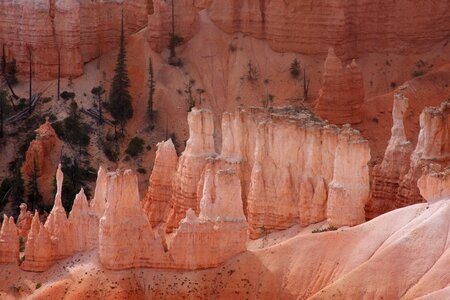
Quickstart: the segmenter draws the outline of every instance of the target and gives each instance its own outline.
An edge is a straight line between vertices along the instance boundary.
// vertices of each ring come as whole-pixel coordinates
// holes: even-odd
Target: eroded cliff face
[[[194,0],[183,0],[173,1],[174,5],[173,10],[173,20],[172,17],[172,5],[170,1],[160,0],[153,0],[153,11],[148,17],[148,27],[147,38],[150,45],[155,51],[160,52],[169,46],[172,31],[173,29],[176,35],[186,41],[193,37],[198,29],[198,15]]]
[[[408,107],[408,99],[400,92],[394,95],[394,101],[392,113],[393,122],[393,126],[391,130],[391,136],[381,164],[375,166],[372,173],[373,179],[371,197],[366,208],[366,213],[368,218],[372,218],[378,215],[394,209],[395,205],[395,197],[398,193],[400,182],[409,170],[410,159],[413,149],[413,145],[406,137],[403,119]]]
[[[369,171],[367,165],[370,158],[370,152],[367,141],[356,131],[350,128],[339,129],[314,118],[308,111],[297,112],[291,109],[277,109],[272,113],[257,108],[224,114],[222,120],[222,154],[215,154],[212,113],[206,110],[194,110],[189,114],[190,136],[186,149],[180,157],[172,185],[171,207],[169,217],[164,222],[168,232],[172,232],[190,208],[199,215],[204,184],[207,184],[207,172],[216,172],[222,169],[232,169],[240,177],[243,206],[248,219],[250,235],[253,239],[273,231],[285,229],[297,224],[306,225],[328,220],[330,224],[338,226],[359,224],[364,221],[364,209],[369,193]],[[163,195],[169,190],[156,179],[150,180],[150,195]],[[173,152],[161,152],[157,160],[172,161]],[[159,221],[165,219],[156,209]],[[155,168],[155,175],[160,172],[159,168]]]
[[[432,164],[424,169],[423,175],[419,179],[417,184],[421,194],[428,203],[433,203],[446,198],[450,197],[450,168],[446,168],[442,170],[440,165]]]
[[[322,82],[322,87],[319,92],[319,96],[316,100],[315,111],[320,117],[327,120],[331,123],[340,125],[348,123],[353,124],[361,122],[361,105],[363,104],[365,96],[364,89],[363,76],[361,70],[355,60],[344,68],[341,61],[334,53],[334,49],[330,48],[324,66],[324,72]]]
[[[4,214],[2,225],[0,231],[0,264],[17,263],[19,258],[19,237],[17,228],[13,217],[8,217]]]
[[[311,3],[311,1],[297,1],[217,0],[212,2],[209,10],[212,20],[223,30],[230,33],[235,32],[241,32],[250,34],[257,38],[266,39],[274,50],[281,52],[295,52],[314,55],[319,54],[324,55],[329,47],[334,47],[339,55],[345,55],[347,59],[367,53],[382,53],[386,51],[400,53],[409,53],[422,52],[430,49],[436,43],[444,40],[448,37],[449,19],[449,4],[446,0],[413,2],[406,0],[391,2],[366,1],[362,3],[353,0],[337,1],[324,1]]]
[[[128,34],[137,30],[147,23],[147,0],[98,1],[82,0],[51,1],[47,0],[29,0],[23,1],[9,0],[0,2],[0,44],[5,45],[9,59],[16,58],[19,71],[26,72],[30,61],[30,51],[34,75],[40,79],[47,79],[56,78],[58,73],[58,52],[60,56],[62,76],[78,76],[83,74],[83,64],[117,47],[120,31],[121,13],[123,8],[126,28]]]
[[[374,180],[372,196],[366,208],[368,218],[372,218],[393,209],[425,201],[418,189],[418,180],[424,174],[424,170],[439,168],[445,168],[449,166],[449,156],[450,142],[448,136],[450,106],[448,102],[444,102],[438,107],[426,107],[420,115],[420,131],[416,148],[411,153],[412,145],[405,136],[403,121],[404,114],[408,106],[408,99],[400,91],[395,97],[393,112],[394,123],[391,138],[382,163],[374,168]],[[422,179],[421,185],[426,187],[428,179]],[[433,180],[434,176],[429,177],[431,187],[435,185]]]

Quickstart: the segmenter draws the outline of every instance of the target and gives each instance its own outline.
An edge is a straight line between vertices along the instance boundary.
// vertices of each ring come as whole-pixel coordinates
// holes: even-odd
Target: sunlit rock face
[[[181,220],[179,227],[172,235],[166,236],[164,243],[160,235],[153,230],[147,216],[141,206],[139,200],[137,177],[130,170],[123,172],[117,172],[109,175],[108,184],[108,198],[106,211],[100,222],[99,241],[99,253],[101,264],[110,269],[124,269],[138,267],[169,268],[178,269],[198,269],[214,267],[231,257],[246,250],[247,228],[245,217],[243,213],[239,179],[233,170],[223,170],[214,175],[210,173],[204,187],[204,195],[202,199],[200,216],[198,218],[192,209],[188,210],[185,218]],[[229,194],[230,189],[235,192]]]
[[[427,167],[423,174],[418,181],[418,186],[420,193],[428,203],[433,203],[443,199],[446,199],[450,197],[450,168],[446,168],[442,170],[440,166],[431,164],[431,165]]]
[[[9,59],[16,58],[19,71],[23,73],[27,72],[30,60],[30,52],[33,71],[36,77],[40,79],[49,79],[56,78],[58,73],[58,60],[61,64],[61,75],[75,77],[83,74],[83,64],[117,47],[120,34],[122,11],[124,16],[126,33],[130,34],[147,24],[147,0],[109,0],[105,1],[77,0],[67,0],[63,1],[51,0],[9,0],[0,2],[0,44],[5,46],[6,52]]]
[[[341,60],[335,55],[334,50],[330,47],[324,66],[324,72],[322,82],[322,87],[319,92],[319,96],[316,100],[315,111],[321,118],[326,119],[331,123],[340,125],[348,123],[352,124],[361,122],[361,105],[363,104],[365,96],[363,78],[362,72],[354,59],[351,64],[343,67]]]
[[[444,0],[438,1],[431,0],[415,2],[405,0],[392,2],[365,1],[364,5],[351,0],[339,1],[325,1],[315,2],[312,6],[310,1],[286,1],[282,0],[268,1],[246,0],[214,0],[208,9],[214,23],[223,30],[230,33],[241,32],[249,34],[260,39],[266,39],[274,50],[281,52],[294,52],[313,55],[321,54],[325,55],[329,46],[334,47],[339,55],[347,55],[346,59],[350,59],[364,53],[385,53],[386,51],[400,53],[414,53],[427,51],[435,44],[446,39],[450,23],[449,18],[448,2]]]
[[[19,256],[19,237],[17,228],[13,217],[8,217],[4,215],[2,224],[0,230],[0,264],[10,264],[8,263],[14,264],[18,262]]]
[[[372,196],[366,208],[368,218],[372,218],[391,210],[405,206],[425,201],[424,194],[430,198],[435,198],[427,194],[440,194],[434,190],[441,190],[440,184],[445,184],[445,180],[442,182],[434,180],[442,177],[442,174],[438,176],[433,172],[422,178],[420,183],[425,193],[419,192],[418,180],[430,170],[444,169],[450,166],[450,140],[448,136],[450,106],[449,102],[444,102],[438,107],[426,107],[420,115],[420,130],[416,147],[412,152],[412,145],[406,138],[403,123],[404,114],[408,106],[408,99],[399,92],[394,99],[392,135],[382,163],[374,168]]]
[[[194,110],[189,117],[189,122],[191,134],[185,151],[180,158],[173,182],[171,210],[167,223],[168,232],[172,232],[190,208],[198,215],[207,172],[211,170],[233,169],[240,178],[244,212],[248,219],[250,235],[253,239],[272,231],[285,229],[296,224],[307,225],[326,220],[336,225],[355,225],[364,221],[364,206],[367,202],[369,191],[369,180],[367,163],[371,157],[368,144],[357,131],[348,128],[340,129],[335,126],[327,125],[306,111],[296,112],[291,109],[277,109],[272,114],[257,108],[224,114],[222,120],[222,152],[216,155],[213,140],[213,124],[211,114],[207,111]],[[162,193],[166,192],[156,184],[154,188]]]

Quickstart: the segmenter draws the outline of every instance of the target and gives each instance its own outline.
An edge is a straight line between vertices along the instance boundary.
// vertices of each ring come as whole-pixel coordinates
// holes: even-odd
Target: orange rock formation
[[[19,258],[19,237],[17,228],[14,222],[13,216],[9,218],[5,215],[4,215],[2,224],[0,232],[0,264],[17,263]]]
[[[47,121],[36,130],[36,138],[31,143],[26,153],[25,160],[21,168],[22,177],[25,183],[25,187],[28,188],[28,183],[31,177],[36,170],[38,188],[40,193],[42,196],[44,201],[52,198],[54,173],[57,166],[57,162],[60,154],[58,150],[61,146],[61,142],[58,138],[51,124]]]
[[[319,96],[316,102],[315,111],[318,115],[334,124],[341,125],[347,123],[357,123],[361,122],[361,106],[364,101],[364,86],[362,73],[355,61],[343,68],[341,60],[336,56],[333,49],[331,48],[325,61],[322,87],[319,92]]]

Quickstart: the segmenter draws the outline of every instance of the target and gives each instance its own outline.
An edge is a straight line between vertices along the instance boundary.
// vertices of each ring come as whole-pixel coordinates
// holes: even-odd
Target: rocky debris
[[[325,63],[322,84],[318,99],[316,100],[315,111],[321,118],[326,119],[331,123],[340,125],[348,123],[353,124],[361,122],[361,105],[363,104],[365,96],[363,78],[362,72],[355,60],[344,68],[340,59],[335,55],[334,50],[330,47]]]

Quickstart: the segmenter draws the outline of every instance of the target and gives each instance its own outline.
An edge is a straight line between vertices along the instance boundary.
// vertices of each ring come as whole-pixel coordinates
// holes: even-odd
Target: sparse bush
[[[75,93],[66,91],[63,91],[60,95],[62,99],[67,100],[65,101],[70,100],[74,100],[74,99],[76,95]]]
[[[103,152],[108,159],[109,160],[112,162],[117,162],[119,158],[119,150],[117,144],[111,141],[107,141],[109,140],[101,142]]]
[[[330,227],[322,228],[318,228],[312,231],[312,233],[320,233],[330,231],[335,231],[339,228],[332,226],[328,226]]]
[[[426,73],[422,70],[415,70],[414,72],[413,70],[412,76],[415,77],[419,77],[424,75]]]
[[[292,62],[290,68],[290,73],[292,78],[294,78],[294,79],[299,77],[301,71],[300,68],[300,64],[296,57]]]
[[[141,174],[146,174],[147,172],[145,168],[141,167],[140,166],[137,170],[137,172],[139,172]]]
[[[131,155],[129,156],[135,157],[142,153],[144,149],[144,144],[145,144],[144,140],[138,137],[134,137],[129,143],[129,144],[126,150],[126,154]]]
[[[90,142],[89,131],[89,127],[85,124],[80,122],[78,117],[70,116],[63,120],[64,121],[59,121],[52,123],[52,125],[59,138],[68,143],[80,147],[80,148],[88,146]]]
[[[248,81],[256,81],[258,77],[257,71],[251,60],[250,60],[247,65],[247,72],[246,77]]]
[[[38,289],[42,286],[42,282],[41,284],[40,282],[36,284],[35,288]]]

